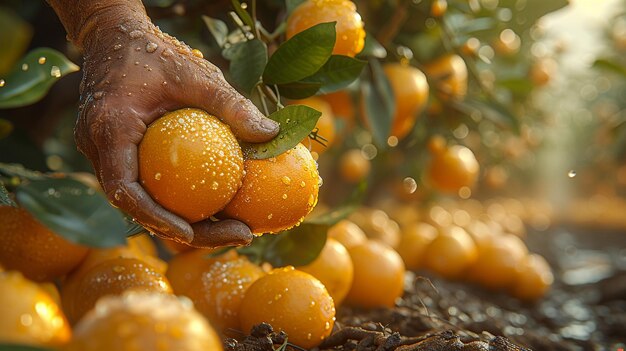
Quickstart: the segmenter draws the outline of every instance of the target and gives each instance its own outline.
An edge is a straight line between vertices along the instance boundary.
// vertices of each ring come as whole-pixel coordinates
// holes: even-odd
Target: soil
[[[341,306],[338,311],[336,324],[332,335],[318,348],[322,350],[391,351],[503,350],[572,351],[603,350],[616,351],[626,348],[626,232],[617,230],[572,229],[563,226],[540,232],[531,232],[526,239],[530,251],[543,255],[552,266],[555,274],[555,284],[545,298],[533,304],[523,303],[501,292],[493,292],[468,283],[450,281],[422,272],[410,272],[407,276],[404,295],[393,309],[361,309]],[[242,351],[303,350],[285,342],[286,334],[273,332],[267,324],[255,327],[249,336],[225,340],[226,351]]]

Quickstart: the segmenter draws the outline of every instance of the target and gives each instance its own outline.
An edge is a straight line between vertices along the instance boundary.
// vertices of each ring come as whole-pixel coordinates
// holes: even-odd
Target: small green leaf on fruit
[[[275,157],[294,147],[310,134],[315,127],[321,113],[312,108],[302,105],[290,105],[273,113],[269,117],[280,124],[280,130],[277,136],[270,141],[263,143],[243,143],[242,147],[245,157],[251,159],[263,159]]]

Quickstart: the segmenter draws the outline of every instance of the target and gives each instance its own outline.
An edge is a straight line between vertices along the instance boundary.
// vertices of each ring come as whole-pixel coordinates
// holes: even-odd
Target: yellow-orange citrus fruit
[[[226,260],[235,259],[237,255],[235,250],[230,250],[218,256],[211,256],[215,249],[192,249],[175,255],[168,263],[166,276],[174,291],[178,295],[185,295],[192,283],[199,279],[203,272],[207,270],[212,263],[217,260]]]
[[[326,151],[327,149],[331,147],[335,139],[335,128],[334,115],[333,111],[328,103],[320,98],[315,96],[294,102],[294,104],[299,104],[308,106],[322,113],[315,127],[314,131],[316,131],[317,135],[323,138],[325,146],[314,140],[308,137],[301,141],[302,144],[310,148],[311,152],[314,152],[320,155]]]
[[[350,218],[352,220],[361,228],[368,238],[380,241],[393,248],[397,247],[400,241],[400,229],[398,224],[394,220],[390,219],[386,212],[379,209],[362,208],[352,214]]]
[[[291,228],[301,222],[317,203],[320,180],[316,164],[307,148],[299,143],[297,146],[276,157],[259,160],[250,159],[245,161],[246,174],[242,186],[233,199],[226,207],[223,212],[226,217],[237,219],[248,225],[253,233],[257,234],[268,233],[274,233]]]
[[[471,37],[462,45],[460,49],[465,55],[470,56],[477,56],[478,52],[480,48],[481,44],[480,40],[474,37]]]
[[[65,275],[79,264],[88,252],[88,248],[71,242],[53,232],[39,222],[28,212],[24,209],[10,206],[0,206],[0,255],[0,263],[8,270],[19,270],[28,278],[37,281],[44,281]]]
[[[529,301],[536,300],[544,296],[554,281],[554,277],[550,266],[542,256],[535,254],[530,254],[525,259],[520,266],[511,291],[512,295],[520,299]]]
[[[392,307],[398,297],[402,296],[403,290],[405,267],[401,257],[398,253],[388,246],[380,242],[372,240],[369,240],[364,243],[348,249],[354,268],[354,274],[353,283],[346,298],[348,304],[369,308],[378,307]]]
[[[457,55],[445,55],[424,66],[425,71],[431,80],[435,82],[438,95],[443,99],[461,99],[467,94],[467,77],[468,79],[467,67],[463,59]]]
[[[137,249],[140,252],[146,255],[157,257],[158,255],[158,251],[155,243],[150,235],[144,232],[145,233],[140,233],[132,236],[127,239],[128,245],[129,247]]]
[[[345,126],[344,130],[347,131],[353,127],[355,123],[355,114],[356,114],[353,100],[348,91],[344,90],[340,90],[329,94],[319,96],[328,103],[330,104],[332,110],[335,117],[341,119],[345,122]]]
[[[392,123],[391,134],[401,140],[412,131],[418,116],[425,108],[429,93],[429,87],[425,75],[418,69],[407,64],[399,63],[389,63],[383,66],[384,73],[388,79],[394,94],[396,108]]]
[[[474,263],[477,257],[478,253],[476,246],[472,239],[466,231],[460,227],[455,226],[451,226],[440,231],[439,235],[426,249],[424,260],[424,266],[434,272],[446,278],[458,278],[468,267]]]
[[[356,183],[364,179],[369,174],[371,167],[371,161],[364,157],[360,149],[352,149],[345,152],[341,157],[339,164],[341,177],[346,181],[350,183]]]
[[[141,183],[151,196],[165,208],[191,222],[195,222],[208,218],[223,208],[233,197],[241,185],[243,177],[243,158],[241,149],[235,137],[228,126],[202,110],[186,108],[167,113],[149,126],[139,146],[139,175]]]
[[[59,289],[58,289],[56,284],[52,282],[41,282],[40,284],[39,282],[39,287],[47,293],[57,305],[61,306],[61,299]]]
[[[0,344],[5,343],[25,344],[43,346],[57,346],[66,342],[70,339],[71,335],[69,324],[58,305],[38,284],[23,277],[21,273],[14,271],[0,272],[0,299],[2,306],[2,314],[0,318]]]
[[[537,86],[543,86],[548,84],[553,78],[556,73],[558,66],[555,60],[550,58],[544,58],[539,60],[532,64],[530,68],[529,75],[532,82]]]
[[[469,279],[491,289],[502,289],[510,287],[515,279],[519,269],[528,254],[527,247],[520,238],[512,234],[495,235],[487,242],[478,248],[478,256],[476,260],[469,268],[468,275]]]
[[[342,220],[331,227],[330,227],[327,234],[329,238],[335,239],[340,243],[347,249],[367,241],[367,237],[361,228],[353,222],[349,220]]]
[[[410,224],[404,228],[403,227],[401,238],[397,250],[404,262],[407,268],[414,270],[422,268],[425,252],[428,246],[435,240],[438,235],[438,230],[433,226],[427,223],[421,222]]]
[[[244,255],[228,260],[214,260],[204,269],[196,280],[192,281],[184,295],[190,298],[194,304],[195,308],[205,316],[217,330],[223,331],[228,329],[241,330],[239,315],[241,302],[248,288],[265,273],[259,266],[250,262]]]
[[[494,42],[493,46],[496,52],[501,55],[506,56],[510,56],[515,54],[519,51],[521,44],[521,38],[512,30],[507,28],[502,31]]]
[[[446,13],[448,5],[446,0],[434,0],[431,5],[431,14],[435,17],[440,17],[444,15]]]
[[[162,293],[172,293],[172,289],[167,279],[148,264],[138,259],[132,258],[118,258],[105,261],[93,267],[82,276],[69,275],[66,282],[69,289],[62,289],[62,295],[63,307],[70,321],[74,323],[95,306],[97,300],[106,295],[118,295],[127,290],[155,291]]]
[[[449,193],[457,193],[461,188],[466,187],[471,188],[477,180],[480,167],[472,151],[466,147],[459,145],[455,145],[448,147],[441,151],[433,153],[431,160],[426,170],[429,183],[438,191]]]
[[[333,300],[324,286],[321,282],[309,274],[296,270],[292,266],[273,270],[253,283],[246,292],[241,304],[239,313],[242,327],[244,331],[249,332],[253,326],[266,321],[277,331],[284,331],[288,334],[289,342],[306,349],[312,348],[318,345],[331,333],[335,319],[335,308]]]
[[[341,304],[348,292],[351,286],[353,278],[353,265],[349,253],[343,245],[333,238],[328,238],[322,250],[314,261],[304,266],[296,268],[312,275],[323,283],[337,306]]]
[[[307,0],[296,8],[292,12],[287,21],[286,36],[289,38],[302,31],[320,23],[336,21],[336,41],[332,53],[338,55],[344,55],[353,57],[363,49],[365,41],[365,36],[364,25],[360,15],[356,10],[355,4],[349,0]]]
[[[125,351],[148,350],[212,351],[219,351],[223,350],[220,338],[202,315],[195,311],[191,302],[186,298],[180,298],[173,295],[150,292],[129,291],[121,295],[107,296],[98,301],[97,306],[78,323],[74,330],[74,337],[64,351]]]

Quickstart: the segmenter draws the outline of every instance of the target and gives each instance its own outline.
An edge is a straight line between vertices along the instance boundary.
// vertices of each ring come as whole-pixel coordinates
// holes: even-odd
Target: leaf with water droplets
[[[9,192],[8,191],[2,182],[0,182],[0,205],[6,205],[16,207],[17,205],[10,196]]]
[[[126,227],[124,217],[121,212],[111,206],[105,196],[82,183],[70,178],[45,178],[26,182],[17,187],[16,192],[17,202],[42,223],[56,233],[75,243],[95,247],[110,247],[124,244],[126,237]]]
[[[5,86],[0,89],[0,108],[11,108],[24,106],[32,104],[38,101],[44,97],[55,82],[61,77],[70,73],[78,71],[79,67],[67,59],[62,53],[50,48],[37,48],[31,51],[16,64],[11,72],[4,78],[5,82]],[[42,56],[46,58],[44,64],[39,64],[39,60]]]
[[[291,105],[273,113],[269,117],[280,124],[280,130],[277,136],[270,141],[263,143],[244,143],[241,145],[245,156],[250,159],[265,159],[275,157],[292,148],[309,135],[314,128],[321,114],[319,111],[304,105]]]
[[[1,345],[0,343],[0,351],[52,351],[54,350],[50,348],[46,348],[38,346],[21,345],[15,344],[6,344],[2,343]]]

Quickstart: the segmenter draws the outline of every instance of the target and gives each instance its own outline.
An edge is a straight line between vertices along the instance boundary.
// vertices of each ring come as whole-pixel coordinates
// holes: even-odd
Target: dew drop
[[[576,177],[577,173],[575,170],[570,170],[568,173],[568,177],[571,178],[572,178]]]
[[[267,217],[267,219],[272,219],[273,215],[274,214],[269,214]]]
[[[219,183],[217,181],[213,181],[211,187],[212,190],[217,190],[219,186]]]
[[[27,63],[23,63],[21,67],[21,68],[23,71],[27,71],[29,69],[29,65]]]
[[[94,99],[98,100],[102,98],[104,94],[102,91],[98,91],[93,94]]]
[[[20,322],[23,326],[28,327],[32,325],[33,321],[33,319],[31,315],[29,314],[22,314],[20,317]]]
[[[157,44],[152,42],[148,42],[146,45],[146,52],[151,53],[155,52],[157,50],[158,46]]]
[[[305,181],[301,181],[300,185],[303,189],[306,185],[306,182]]]
[[[330,324],[327,320],[327,322],[325,322],[324,328],[325,330],[329,330],[330,328]]]
[[[403,187],[405,191],[409,194],[413,194],[417,189],[417,183],[415,179],[411,177],[407,177],[403,179]]]
[[[47,59],[48,58],[41,56],[43,57],[39,57],[38,59],[38,63],[41,65],[45,64]]]
[[[288,197],[289,196],[285,193],[282,195],[282,199],[286,200]]]
[[[112,269],[113,271],[117,273],[121,273],[125,271],[125,267],[121,266],[114,266]]]
[[[191,51],[192,55],[193,55],[199,58],[203,58],[204,57],[201,51],[197,49],[194,49]]]
[[[6,82],[5,81],[4,79],[0,79],[0,87],[4,87]]]
[[[135,39],[139,38],[143,36],[143,32],[139,30],[135,30],[131,32],[130,31],[129,36],[132,38],[130,39]]]
[[[286,176],[283,176],[281,179],[282,183],[286,185],[290,185],[291,181],[290,177]]]
[[[61,71],[59,67],[57,66],[52,66],[51,70],[50,72],[51,76],[58,78],[61,77]]]

